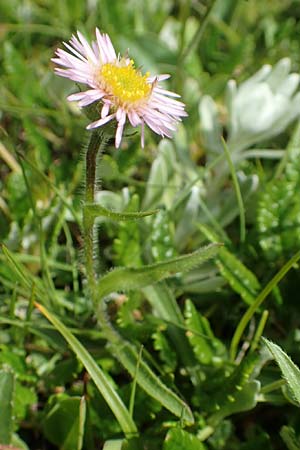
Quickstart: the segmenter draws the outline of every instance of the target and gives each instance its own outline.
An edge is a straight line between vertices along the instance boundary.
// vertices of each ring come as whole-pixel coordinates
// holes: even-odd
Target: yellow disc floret
[[[117,65],[113,63],[107,63],[102,66],[100,72],[100,81],[107,93],[115,98],[119,104],[131,106],[129,105],[147,98],[151,91],[151,84],[147,83],[147,78],[149,77],[149,73],[142,75],[134,66],[132,59],[128,65]]]

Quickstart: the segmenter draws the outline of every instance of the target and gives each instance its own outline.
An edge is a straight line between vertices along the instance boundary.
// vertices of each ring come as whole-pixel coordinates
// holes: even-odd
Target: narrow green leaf
[[[140,227],[136,220],[125,221],[119,222],[118,231],[113,243],[113,252],[115,256],[115,265],[121,267],[139,267],[142,265],[141,250],[141,244]],[[124,213],[129,214],[133,213],[139,209],[139,197],[135,194],[128,199]]]
[[[253,304],[260,289],[260,284],[254,273],[249,270],[234,254],[230,252],[227,248],[224,247],[220,249],[216,262],[222,275],[228,282],[234,291],[241,295],[242,299],[248,304]],[[212,242],[219,240],[217,235],[209,228],[201,224],[199,227],[202,233]]]
[[[237,391],[235,395],[231,397],[228,393],[228,401],[221,407],[219,411],[212,415],[209,421],[210,425],[215,425],[220,422],[220,420],[233,414],[239,413],[245,411],[251,410],[256,406],[260,389],[260,382],[257,380],[251,380],[239,391]]]
[[[58,399],[57,401],[48,413],[43,422],[43,430],[45,435],[49,441],[56,445],[62,450],[79,450],[78,446],[80,438],[79,428],[80,412],[81,398],[76,396]]]
[[[105,442],[102,450],[140,450],[144,447],[141,440],[138,438],[132,438],[130,439],[115,439],[109,440]]]
[[[15,433],[13,433],[11,441],[11,445],[9,446],[7,450],[30,450],[26,443]],[[4,448],[3,450],[5,450]]]
[[[21,286],[28,292],[28,296],[31,296],[33,286],[35,286],[35,291],[36,295],[44,301],[47,302],[47,297],[45,289],[42,282],[41,282],[40,278],[33,276],[31,272],[22,264],[15,258],[14,254],[7,249],[3,244],[1,248],[6,259],[10,267]],[[14,280],[16,283],[16,279]]]
[[[300,450],[300,444],[299,439],[297,439],[295,431],[292,427],[288,426],[283,426],[280,431],[280,435],[286,446],[287,446],[288,450]]]
[[[162,330],[158,328],[152,335],[153,342],[153,346],[156,351],[159,352],[161,362],[162,360],[164,373],[172,373],[175,371],[177,364],[177,359],[175,350],[171,347],[167,338],[165,334]]]
[[[159,210],[158,209],[154,210],[147,211],[133,212],[119,212],[108,209],[99,204],[87,203],[84,207],[86,214],[87,214],[94,218],[96,217],[103,216],[113,220],[120,221],[129,221],[136,220],[152,215],[156,214]]]
[[[80,400],[79,413],[79,426],[78,435],[77,450],[82,450],[83,445],[84,431],[85,424],[86,418],[86,400],[84,396],[82,396]]]
[[[198,360],[202,364],[212,364],[216,357],[225,352],[225,350],[221,342],[215,338],[210,327],[208,320],[199,313],[191,301],[187,300],[185,304],[186,327],[188,328],[187,336]]]
[[[10,444],[11,442],[13,426],[13,402],[14,380],[14,376],[12,372],[8,370],[0,370],[0,427],[0,444]]]
[[[166,436],[163,447],[163,450],[205,450],[205,447],[197,437],[179,428],[173,428],[169,430]]]
[[[259,359],[257,355],[252,353],[246,356],[239,365],[235,367],[232,373],[221,381],[220,379],[217,389],[215,386],[209,393],[203,406],[209,411],[215,412],[214,413],[209,420],[210,425],[214,425],[220,421],[223,418],[242,411],[246,411],[255,407],[258,399],[258,395],[260,391],[260,382],[256,380],[251,379],[253,373],[258,363]]]
[[[231,359],[234,359],[236,355],[238,346],[243,333],[249,322],[262,303],[269,294],[278,284],[281,280],[286,274],[300,258],[300,251],[298,251],[281,269],[270,281],[260,293],[253,304],[249,307],[241,319],[236,329],[231,343],[230,352]]]
[[[142,288],[174,275],[179,272],[187,271],[198,266],[208,259],[214,257],[217,253],[221,244],[212,244],[198,250],[193,253],[185,255],[159,263],[146,266],[139,268],[117,268],[101,278],[98,285],[98,294],[99,300],[112,292],[119,291],[127,291]]]
[[[141,360],[139,354],[134,346],[130,343],[124,340],[119,340],[115,344],[111,344],[112,352],[131,375],[133,377],[135,377],[136,381],[143,390],[149,395],[155,399],[167,409],[177,416],[182,418],[185,423],[192,424],[194,420],[192,413],[188,405],[180,398],[159,379],[145,362]],[[139,362],[138,371],[136,368]]]
[[[229,150],[225,141],[222,137],[221,139],[223,146],[224,151],[229,165],[233,183],[237,199],[238,207],[239,207],[240,223],[240,237],[241,243],[245,241],[246,232],[245,219],[245,210],[242,197],[240,188],[234,165],[231,158]]]
[[[167,332],[171,339],[174,347],[184,366],[187,367],[193,378],[199,382],[200,382],[199,370],[195,367],[197,364],[192,350],[189,345],[186,335],[186,328],[183,316],[172,291],[170,290],[165,282],[160,282],[152,286],[148,286],[142,289],[142,291],[153,308],[153,313],[163,320],[168,324]]]
[[[123,402],[109,382],[107,378],[95,361],[83,346],[71,332],[67,329],[63,323],[43,306],[37,303],[36,306],[41,312],[54,326],[62,335],[68,343],[76,355],[88,372],[96,385],[99,391],[111,409],[118,421],[123,431],[127,435],[131,435],[137,432],[137,428]]]
[[[28,159],[23,155],[20,155],[20,158],[22,158],[28,166],[42,178],[55,193],[65,207],[70,211],[78,225],[81,225],[82,219],[81,221],[81,217],[74,208],[71,203],[66,196],[62,194],[61,190],[37,167]]]
[[[123,446],[123,445],[126,441],[123,439],[113,439],[115,440],[110,440],[106,441],[103,447],[103,450],[122,450]]]
[[[300,371],[298,367],[294,363],[291,359],[278,345],[273,343],[265,338],[262,337],[262,340],[269,350],[273,356],[280,368],[283,376],[291,390],[296,401],[300,404]]]
[[[184,326],[184,319],[181,312],[180,308],[171,290],[167,286],[166,282],[161,282],[151,286],[143,287],[142,291],[148,300],[157,316],[164,320],[178,325],[179,326]]]

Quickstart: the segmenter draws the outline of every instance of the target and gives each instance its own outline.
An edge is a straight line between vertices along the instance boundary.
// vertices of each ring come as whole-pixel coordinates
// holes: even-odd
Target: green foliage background
[[[300,114],[297,101],[288,103],[293,119],[285,121],[284,113],[267,132],[247,134],[239,149],[233,138],[229,79],[240,85],[267,63],[278,68],[272,91],[291,72],[300,73],[300,4],[298,0],[71,0],[12,0],[0,4],[0,240],[4,247],[0,255],[0,444],[26,449],[72,449],[139,450],[300,449],[299,386],[298,370],[286,353],[299,365],[300,332],[298,255],[291,259],[300,249]],[[83,155],[89,136],[85,129],[89,119],[65,98],[78,89],[74,82],[53,75],[53,52],[78,29],[91,40],[95,27],[109,34],[118,53],[129,51],[137,66],[148,72],[172,74],[168,88],[180,93],[189,113],[173,140],[163,140],[147,130],[145,150],[141,150],[139,135],[128,128],[120,151],[109,146],[97,171],[102,187],[96,198],[103,208],[124,214],[157,209],[156,214],[130,221],[102,212],[96,220],[99,227],[96,245],[100,250],[99,274],[109,273],[103,280],[117,289],[106,302],[109,321],[130,347],[124,349],[138,356],[136,371],[151,367],[165,389],[182,402],[183,412],[176,415],[164,407],[163,399],[136,384],[139,375],[124,369],[121,349],[107,346],[105,331],[98,326],[93,306],[86,292],[81,232]],[[153,283],[137,281],[145,265],[156,265],[192,252],[213,241],[225,244],[211,260],[169,267],[167,275],[151,272]],[[121,398],[138,430],[135,436],[125,436],[92,374]],[[266,345],[259,340],[262,334],[277,343],[284,351],[268,341]],[[247,91],[250,106],[257,101],[250,86]],[[49,310],[48,316],[35,307],[36,300]],[[87,351],[98,369],[87,367]],[[127,267],[128,271],[110,272],[116,266]],[[135,284],[124,283],[134,272]],[[184,420],[191,410],[194,423]],[[155,392],[155,381],[149,376],[149,385]],[[271,98],[269,116],[275,107]],[[258,125],[253,115],[253,129]],[[274,357],[279,367],[270,361]]]

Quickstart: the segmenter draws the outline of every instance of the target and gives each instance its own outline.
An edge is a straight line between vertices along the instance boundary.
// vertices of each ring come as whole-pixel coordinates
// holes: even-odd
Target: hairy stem
[[[105,135],[103,132],[101,133],[97,130],[92,133],[86,153],[85,168],[86,173],[85,178],[85,190],[84,203],[94,203],[95,199],[95,193],[98,186],[96,177],[97,167],[97,159],[104,149],[110,136]],[[95,269],[95,267],[97,260],[97,252],[94,252],[94,238],[95,230],[94,217],[83,207],[83,224],[84,246],[85,268],[89,291],[94,303],[95,301],[96,280],[97,276]]]
[[[86,165],[85,190],[83,214],[84,256],[85,254],[85,268],[89,294],[96,309],[99,302],[99,298],[97,286],[99,275],[96,269],[98,265],[98,252],[94,249],[95,235],[95,216],[85,205],[95,204],[95,193],[99,188],[99,184],[97,178],[97,158],[99,160],[105,148],[110,137],[109,133],[104,131],[100,132],[96,129],[91,136],[86,153]],[[103,308],[98,308],[97,317],[100,325],[109,341],[116,342],[116,337],[115,332],[110,325]]]

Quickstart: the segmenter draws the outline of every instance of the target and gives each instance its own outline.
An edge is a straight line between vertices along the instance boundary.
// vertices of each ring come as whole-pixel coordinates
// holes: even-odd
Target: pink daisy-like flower
[[[116,53],[108,35],[102,34],[96,27],[96,40],[90,45],[81,33],[77,32],[78,38],[74,34],[69,42],[64,44],[67,50],[57,49],[56,56],[52,61],[63,68],[55,68],[55,72],[59,75],[87,85],[89,89],[69,96],[68,101],[78,101],[78,106],[83,107],[100,100],[102,106],[100,118],[88,125],[87,130],[99,127],[114,119],[118,122],[115,137],[115,145],[117,149],[121,142],[124,126],[127,118],[133,127],[141,126],[141,145],[144,146],[144,127],[145,123],[156,133],[162,136],[171,137],[176,128],[177,123],[188,114],[184,111],[185,106],[182,102],[173,99],[180,96],[161,87],[160,82],[171,77],[165,74],[150,77],[148,72],[144,75],[134,66],[134,62],[126,56],[122,57]]]

